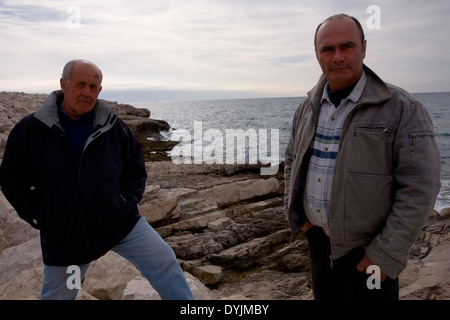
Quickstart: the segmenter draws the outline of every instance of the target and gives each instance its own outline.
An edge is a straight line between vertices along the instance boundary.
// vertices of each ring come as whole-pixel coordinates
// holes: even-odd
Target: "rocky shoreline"
[[[171,128],[164,120],[151,119],[149,110],[106,101],[129,126],[141,143],[144,151],[148,176],[147,186],[141,205],[141,213],[174,250],[185,273],[196,299],[275,300],[307,300],[312,299],[307,242],[301,235],[294,242],[290,242],[290,234],[283,210],[283,165],[275,176],[260,176],[259,165],[225,165],[173,164],[166,154],[175,143],[162,139],[161,133]],[[38,232],[20,219],[0,192],[0,299],[39,299],[43,276],[43,267]],[[412,249],[407,269],[400,276],[400,299],[425,300],[437,300],[450,299],[450,208],[431,215],[420,237]],[[77,299],[85,300],[96,299],[104,300],[159,299],[158,295],[130,263],[113,252],[109,253],[91,264]],[[14,124],[24,116],[38,109],[47,95],[0,92],[0,157],[3,152],[7,137]]]

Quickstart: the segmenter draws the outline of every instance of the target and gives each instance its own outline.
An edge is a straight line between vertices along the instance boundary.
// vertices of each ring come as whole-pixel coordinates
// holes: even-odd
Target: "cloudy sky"
[[[450,91],[450,1],[446,0],[360,0],[356,1],[310,0],[134,0],[84,1],[70,0],[0,0],[0,91],[19,91],[37,93],[48,93],[59,88],[60,72],[67,61],[76,58],[85,58],[97,64],[104,73],[103,90],[100,97],[125,102],[197,100],[254,97],[302,97],[316,82],[321,72],[314,55],[313,37],[316,26],[329,16],[338,13],[347,13],[359,19],[364,27],[368,44],[365,62],[385,80],[413,92]],[[380,10],[378,16],[376,11],[367,12],[369,5],[376,5]]]

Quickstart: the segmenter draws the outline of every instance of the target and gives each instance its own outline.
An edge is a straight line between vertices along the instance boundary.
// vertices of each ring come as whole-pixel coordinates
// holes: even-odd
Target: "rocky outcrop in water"
[[[141,142],[144,152],[146,161],[150,161],[167,160],[167,151],[172,149],[176,143],[171,141],[166,141],[161,134],[161,132],[169,131],[170,127],[168,123],[164,120],[150,119],[150,110],[143,108],[136,108],[128,104],[122,104],[115,102],[99,99],[105,104],[112,109],[116,111],[120,118],[125,121],[130,128]],[[47,97],[47,94],[31,94],[12,92],[0,92],[0,115],[1,119],[0,126],[0,154],[2,154],[6,144],[8,133],[17,122],[25,116],[38,110]]]

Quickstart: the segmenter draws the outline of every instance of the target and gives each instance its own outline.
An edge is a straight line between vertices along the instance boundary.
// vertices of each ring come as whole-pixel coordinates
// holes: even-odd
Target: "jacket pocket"
[[[119,196],[120,210],[120,212],[123,217],[128,217],[138,212],[138,209],[137,204],[130,200],[127,200],[121,193]]]
[[[41,197],[34,188],[30,190],[31,200],[31,206],[29,210],[30,210],[26,217],[23,218],[34,228],[42,231],[44,228],[46,217],[45,213],[46,209],[42,203],[41,198]]]
[[[408,126],[406,128],[408,135],[409,143],[409,147],[411,166],[413,170],[420,170],[421,167],[425,165],[426,166],[431,163],[435,163],[439,162],[439,155],[434,152],[432,146],[435,146],[434,134],[432,126],[429,122],[425,121],[418,121],[412,123]]]
[[[344,239],[347,241],[357,241],[372,238],[377,234],[381,232],[392,209],[393,201],[393,191],[394,181],[392,176],[364,175],[349,175],[346,181],[345,187],[344,224]]]
[[[45,217],[44,213],[45,211],[43,207],[37,207],[31,209],[31,213],[29,221],[26,221],[34,228],[42,231],[44,230],[45,222]]]
[[[396,129],[393,125],[386,121],[367,122],[363,122],[355,123],[351,132],[347,134],[345,143],[342,147],[346,155],[351,155],[346,160],[347,172],[359,174],[367,174],[382,175],[391,174],[393,170],[393,146],[396,134]]]

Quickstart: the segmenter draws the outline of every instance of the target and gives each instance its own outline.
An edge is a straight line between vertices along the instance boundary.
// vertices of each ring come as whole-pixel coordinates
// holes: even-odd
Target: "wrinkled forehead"
[[[101,83],[102,79],[102,75],[101,72],[98,67],[92,64],[83,62],[79,62],[74,65],[74,66],[72,70],[71,77],[74,80],[78,80],[82,79],[86,81],[97,83]]]

